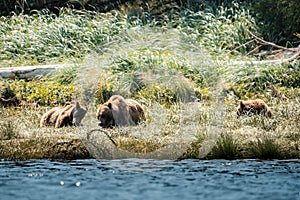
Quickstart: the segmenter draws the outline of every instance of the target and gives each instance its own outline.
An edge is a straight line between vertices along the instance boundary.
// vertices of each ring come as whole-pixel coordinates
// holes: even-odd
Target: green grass
[[[283,158],[281,152],[281,150],[282,146],[269,136],[265,136],[262,138],[258,138],[257,141],[252,142],[249,144],[250,148],[250,150],[255,158],[264,159],[281,159]]]
[[[209,156],[207,157],[211,156],[215,158],[230,159],[240,158],[239,157],[240,150],[239,143],[239,142],[232,138],[234,137],[229,134],[224,134],[224,133],[220,135],[218,139]]]
[[[49,13],[41,13],[30,15],[23,14],[0,18],[1,48],[0,66],[19,65],[30,65],[42,63],[50,63],[65,62],[71,59],[82,59],[86,54],[97,50],[100,44],[108,42],[112,36],[120,33],[124,29],[130,26],[125,19],[119,19],[117,14],[102,14],[86,11],[79,11],[67,9],[61,9],[59,16]]]
[[[0,45],[0,66],[31,65],[43,63],[56,63],[83,59],[88,53],[95,52],[101,53],[105,52],[105,46],[121,37],[126,37],[126,34],[133,28],[148,26],[153,28],[158,27],[163,30],[175,30],[185,35],[186,39],[191,39],[196,40],[201,47],[209,47],[210,52],[217,55],[225,49],[232,50],[236,47],[244,43],[249,36],[244,31],[248,29],[255,29],[255,22],[247,10],[243,8],[239,8],[237,4],[230,8],[220,8],[217,12],[211,8],[203,11],[193,12],[186,10],[174,14],[173,18],[169,18],[166,12],[165,22],[162,24],[146,12],[144,16],[148,16],[147,20],[134,17],[129,18],[126,14],[122,14],[118,11],[104,14],[83,10],[60,9],[59,17],[49,12],[40,12],[30,15],[22,14],[5,17],[0,17],[0,34],[2,35]]]

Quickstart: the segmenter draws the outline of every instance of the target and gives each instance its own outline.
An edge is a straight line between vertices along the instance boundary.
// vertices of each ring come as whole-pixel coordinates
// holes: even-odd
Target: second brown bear
[[[75,102],[74,104],[71,104],[64,107],[55,107],[51,109],[42,116],[40,123],[40,127],[47,126],[53,126],[56,128],[60,128],[64,126],[77,126],[79,125],[86,114],[88,110],[80,106],[79,102]]]
[[[115,126],[124,126],[137,125],[144,117],[144,111],[141,105],[136,101],[132,99],[124,99],[122,96],[118,95],[113,95],[108,101],[101,105],[99,107],[97,111],[97,118],[100,122],[99,121],[99,126],[106,128],[112,127]]]

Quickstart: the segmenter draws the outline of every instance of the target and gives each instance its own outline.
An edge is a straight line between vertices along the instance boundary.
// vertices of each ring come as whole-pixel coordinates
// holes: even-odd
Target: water
[[[180,161],[137,159],[105,160],[92,160],[80,160],[63,162],[43,160],[16,161],[0,161],[0,189],[1,199],[111,199],[190,199],[291,199],[300,199],[300,160],[278,161],[280,160],[270,161],[242,160],[231,161],[223,160],[212,160],[208,161],[200,160],[184,160]]]

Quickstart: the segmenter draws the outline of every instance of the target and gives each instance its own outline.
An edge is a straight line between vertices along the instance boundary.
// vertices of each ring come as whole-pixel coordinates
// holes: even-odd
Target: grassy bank
[[[37,77],[31,80],[1,80],[1,97],[6,98],[16,96],[21,103],[20,107],[0,107],[1,120],[0,137],[0,157],[9,159],[52,158],[70,159],[95,157],[100,158],[116,153],[128,157],[132,155],[138,157],[157,157],[167,151],[177,158],[199,158],[203,159],[222,158],[232,159],[239,158],[283,159],[300,157],[299,148],[300,131],[299,123],[300,111],[299,106],[300,64],[297,60],[292,63],[272,64],[252,64],[244,61],[257,61],[256,56],[245,56],[254,46],[244,44],[251,39],[246,30],[259,34],[254,20],[247,10],[236,5],[230,8],[220,7],[216,10],[193,12],[187,10],[174,16],[157,21],[145,14],[143,18],[129,17],[117,12],[103,14],[87,11],[79,11],[63,9],[58,17],[49,13],[14,16],[0,19],[2,36],[0,66],[68,62],[73,63],[71,67],[43,77]],[[95,133],[93,140],[87,138],[87,133],[98,125],[95,116],[97,105],[107,100],[113,94],[118,94],[138,100],[146,110],[146,119],[140,126],[105,130],[107,147],[102,147],[96,136],[104,133]],[[57,129],[49,127],[39,129],[39,121],[43,113],[53,106],[66,104],[76,98],[90,108],[82,126]],[[267,118],[263,116],[242,116],[237,119],[236,110],[239,100],[262,98],[270,107],[274,116]]]
[[[189,142],[190,146],[184,146],[179,149],[173,148],[168,150],[175,154],[180,153],[177,157],[209,159],[221,158],[230,159],[245,158],[278,159],[300,158],[299,143],[300,138],[299,127],[299,104],[298,99],[281,99],[268,101],[273,113],[272,119],[261,116],[243,116],[236,118],[236,101],[226,101],[226,109],[217,121],[217,131],[213,126],[215,111],[212,107],[213,101],[198,103],[194,105],[184,104],[177,104],[166,108],[158,104],[147,108],[147,120],[137,127],[109,129],[105,131],[112,139],[120,150],[131,153],[140,153],[147,157],[149,153],[157,151],[159,153],[161,149],[171,144],[179,146],[183,143]],[[98,125],[93,112],[90,112],[83,122],[82,127],[67,127],[60,129],[56,129],[49,127],[39,128],[39,120],[45,108],[39,108],[4,108],[0,110],[2,118],[0,133],[1,139],[0,143],[1,147],[0,157],[11,159],[70,159],[89,158],[95,156],[89,150],[96,147],[88,146],[96,142],[92,140],[88,141],[86,137],[87,133]],[[103,148],[103,152],[110,150],[107,148],[99,146],[96,148]]]

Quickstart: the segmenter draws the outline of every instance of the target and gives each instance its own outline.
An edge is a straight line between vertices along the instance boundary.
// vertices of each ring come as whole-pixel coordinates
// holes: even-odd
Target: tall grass
[[[215,146],[214,147],[211,152],[211,155],[208,155],[208,157],[211,156],[215,158],[232,159],[238,158],[240,153],[240,151],[238,141],[237,141],[229,134],[223,134],[225,133],[221,134],[217,141]]]
[[[100,14],[94,12],[65,9],[61,9],[59,17],[51,13],[39,13],[31,15],[27,15],[23,14],[0,18],[1,48],[1,61],[0,66],[32,64],[55,62],[64,62],[72,58],[82,58],[89,52],[98,50],[100,44],[110,41],[113,36],[120,33],[124,29],[130,27],[125,18],[120,18],[117,13]]]
[[[124,37],[126,33],[130,28],[148,25],[152,27],[159,26],[164,29],[174,29],[188,36],[187,38],[193,38],[197,40],[200,46],[210,47],[210,51],[220,53],[225,49],[231,49],[243,43],[247,37],[245,33],[245,29],[255,29],[255,24],[249,13],[244,9],[238,7],[237,3],[231,8],[226,8],[220,7],[217,13],[208,9],[204,11],[195,12],[191,12],[187,10],[176,14],[174,18],[169,18],[162,24],[147,14],[149,20],[145,20],[134,17],[130,18],[126,15],[116,12],[102,14],[90,11],[82,10],[61,9],[58,16],[46,11],[37,12],[36,14],[28,15],[23,14],[0,18],[0,32],[2,36],[0,46],[1,51],[0,66],[32,64],[60,62],[65,62],[72,58],[79,59],[83,58],[88,54],[95,51],[98,52],[103,52],[103,45],[115,40],[115,38]]]

